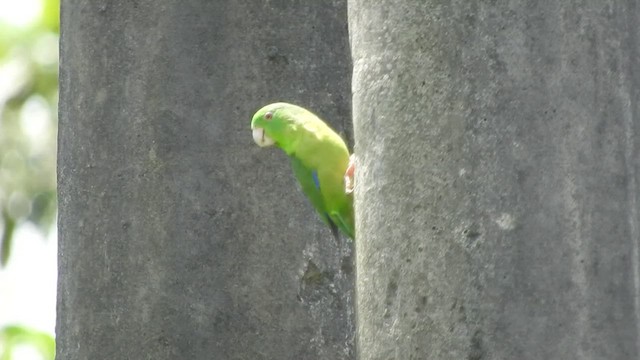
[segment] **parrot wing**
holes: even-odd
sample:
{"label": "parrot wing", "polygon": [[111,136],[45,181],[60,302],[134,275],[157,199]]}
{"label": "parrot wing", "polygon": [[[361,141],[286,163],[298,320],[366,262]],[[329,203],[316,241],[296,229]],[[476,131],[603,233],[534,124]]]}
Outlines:
{"label": "parrot wing", "polygon": [[327,212],[326,209],[320,188],[320,184],[318,178],[317,173],[303,165],[303,164],[296,156],[291,156],[291,163],[294,174],[301,186],[302,190],[309,199],[316,210],[324,222],[330,226],[333,234],[337,237],[337,227],[332,218]]}

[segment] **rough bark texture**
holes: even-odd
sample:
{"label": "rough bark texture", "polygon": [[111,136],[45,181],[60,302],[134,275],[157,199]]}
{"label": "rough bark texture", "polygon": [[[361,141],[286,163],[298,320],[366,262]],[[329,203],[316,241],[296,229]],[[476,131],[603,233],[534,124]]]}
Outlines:
{"label": "rough bark texture", "polygon": [[360,158],[356,181],[357,235],[357,303],[360,359],[611,359],[640,359],[638,324],[639,316],[640,152],[638,24],[640,20],[636,1],[539,2],[401,1],[382,3],[352,0],[348,7],[354,68],[353,87],[355,149]]}
{"label": "rough bark texture", "polygon": [[346,22],[346,2],[342,0],[303,3],[282,1],[258,2],[195,0],[183,1],[65,1],[62,5],[59,159],[60,241],[57,346],[58,359],[353,359],[352,273],[349,246],[337,244],[297,188],[286,156],[276,149],[262,150],[253,143],[249,126],[251,116],[262,104],[285,99],[312,109],[340,129],[350,129],[350,63]]}

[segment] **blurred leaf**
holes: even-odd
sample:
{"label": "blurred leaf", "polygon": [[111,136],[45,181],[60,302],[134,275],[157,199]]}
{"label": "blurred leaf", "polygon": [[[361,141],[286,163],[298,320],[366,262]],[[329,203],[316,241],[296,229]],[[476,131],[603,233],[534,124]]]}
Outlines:
{"label": "blurred leaf", "polygon": [[47,333],[31,329],[21,326],[11,325],[0,329],[0,348],[2,351],[0,354],[0,360],[11,360],[13,351],[17,346],[26,345],[34,347],[41,355],[46,360],[53,360],[55,357],[55,341],[53,337]]}
{"label": "blurred leaf", "polygon": [[46,228],[56,220],[57,202],[57,194],[54,190],[38,193],[33,199],[32,206],[32,210],[28,220],[42,228]]}
{"label": "blurred leaf", "polygon": [[4,266],[8,263],[10,252],[11,254],[12,241],[15,228],[15,220],[9,215],[7,211],[3,211],[4,228],[3,231],[0,246],[0,265]]}
{"label": "blurred leaf", "polygon": [[60,17],[59,11],[60,7],[59,0],[43,0],[44,4],[43,9],[43,17],[42,22],[48,29],[52,31],[59,32],[59,15]]}

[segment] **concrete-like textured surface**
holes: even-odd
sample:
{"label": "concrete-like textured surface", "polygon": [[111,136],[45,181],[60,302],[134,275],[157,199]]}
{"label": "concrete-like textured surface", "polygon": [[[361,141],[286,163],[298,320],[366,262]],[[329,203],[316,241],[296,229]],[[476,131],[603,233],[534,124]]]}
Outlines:
{"label": "concrete-like textured surface", "polygon": [[57,338],[58,359],[354,359],[353,282],[349,246],[340,249],[297,188],[286,156],[276,149],[262,150],[253,143],[249,126],[252,113],[266,103],[283,99],[309,107],[340,129],[350,129],[350,62],[346,23],[346,2],[342,0],[313,3],[279,1],[259,2],[193,0],[183,1],[67,1],[62,2],[60,130],[59,136],[60,268]]}
{"label": "concrete-like textured surface", "polygon": [[638,26],[640,19],[636,1],[537,2],[401,1],[382,3],[354,0],[348,4],[354,71],[354,135],[359,164],[356,174],[358,343],[360,360],[387,359],[563,359],[624,360],[640,358],[638,326],[640,281],[638,273],[640,150]]}

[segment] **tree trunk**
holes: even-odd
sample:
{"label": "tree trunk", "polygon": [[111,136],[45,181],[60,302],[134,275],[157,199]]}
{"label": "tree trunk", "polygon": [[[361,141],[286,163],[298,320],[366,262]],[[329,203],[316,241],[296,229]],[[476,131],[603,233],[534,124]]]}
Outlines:
{"label": "tree trunk", "polygon": [[62,1],[59,158],[60,237],[57,356],[61,359],[353,359],[352,275],[349,249],[336,243],[297,188],[284,153],[260,149],[251,141],[250,120],[255,110],[271,101],[284,100],[304,105],[343,129],[350,129],[350,61],[346,23],[346,0],[313,3],[212,1],[67,1]]}
{"label": "tree trunk", "polygon": [[574,3],[568,2],[487,3],[481,2],[398,1],[376,4],[361,0],[351,0],[348,8],[354,66],[353,103],[355,145],[359,160],[356,178],[358,343],[360,359],[640,359],[638,324],[640,311],[638,246],[640,237],[640,152],[638,32],[639,12],[635,1]]}

